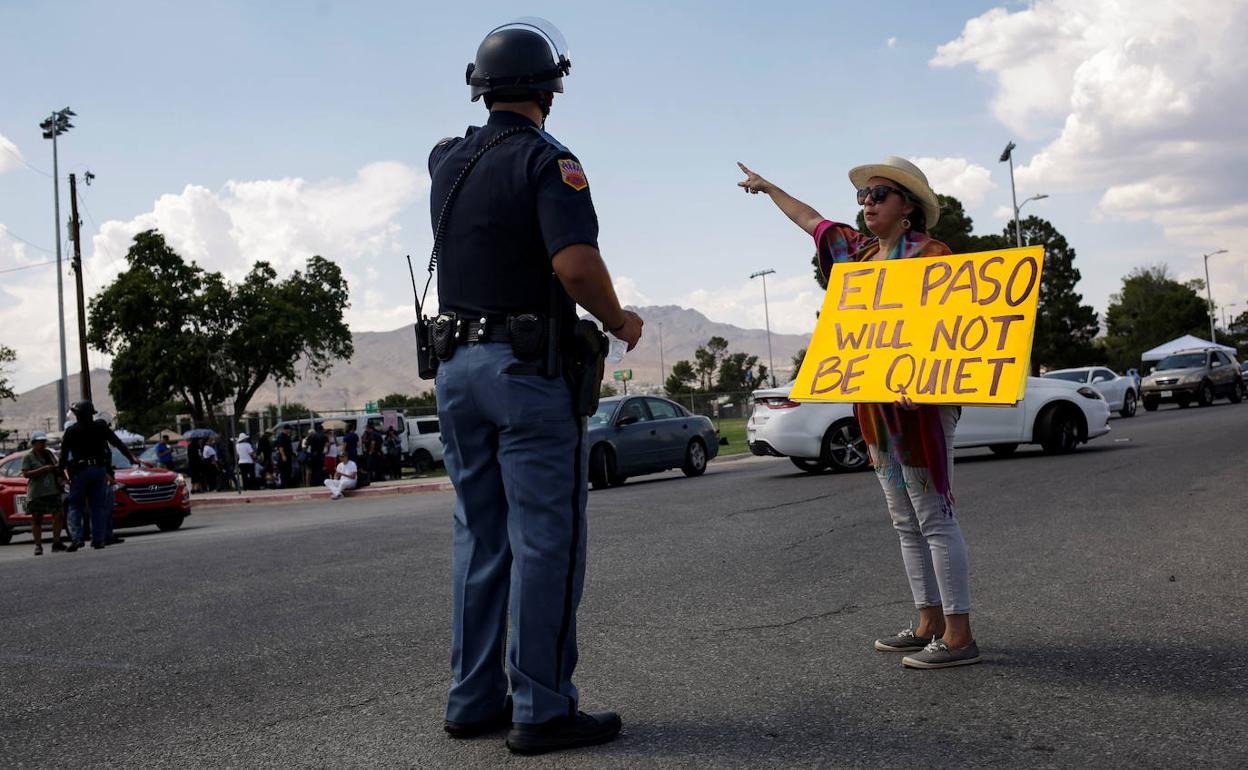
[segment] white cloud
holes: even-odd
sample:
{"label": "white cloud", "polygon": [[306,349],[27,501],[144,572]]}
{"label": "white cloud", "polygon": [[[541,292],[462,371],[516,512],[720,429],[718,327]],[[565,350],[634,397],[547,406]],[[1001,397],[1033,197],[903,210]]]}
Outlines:
{"label": "white cloud", "polygon": [[17,168],[22,165],[22,157],[16,145],[4,136],[0,134],[0,174]]}
{"label": "white cloud", "polygon": [[897,37],[889,37],[886,42],[887,47],[891,49],[896,48],[897,42]]}
{"label": "white cloud", "polygon": [[652,304],[649,297],[639,289],[635,280],[626,276],[616,276],[614,280],[614,288],[621,305],[639,307]]}
{"label": "white cloud", "polygon": [[967,208],[980,206],[986,194],[998,186],[991,180],[991,171],[986,167],[972,163],[963,158],[938,158],[919,157],[910,159],[923,171],[932,187],[938,193],[957,197]]}
{"label": "white cloud", "polygon": [[[1079,0],[1039,0],[1018,11],[997,8],[967,22],[960,37],[940,47],[931,64],[938,66],[972,65],[994,81],[993,114],[1020,135],[1049,141],[1015,173],[1020,192],[1090,192],[1101,197],[1094,214],[1100,221],[1145,221],[1157,225],[1175,249],[1180,274],[1195,275],[1201,250],[1232,246],[1248,234],[1245,213],[1248,197],[1248,108],[1243,99],[1243,84],[1248,78],[1248,63],[1240,49],[1248,28],[1248,5],[1236,0],[1193,0],[1183,3],[1132,3]],[[1227,254],[1220,279],[1214,278],[1214,293],[1248,295],[1248,253]]]}
{"label": "white cloud", "polygon": [[[808,334],[814,330],[817,311],[821,308],[824,292],[815,282],[808,271],[798,275],[781,277],[767,276],[767,309],[769,313],[771,330],[779,333]],[[696,309],[712,320],[750,329],[763,329],[766,322],[761,279],[747,279],[735,286],[712,289],[699,289],[673,300],[673,304]]]}
{"label": "white cloud", "polygon": [[[351,307],[346,318],[354,330],[389,330],[414,320],[405,265],[401,265],[398,214],[427,192],[428,176],[421,170],[396,162],[377,162],[364,167],[351,179],[311,181],[298,178],[229,182],[219,191],[188,184],[180,193],[160,195],[150,210],[125,221],[112,220],[102,223],[85,258],[89,292],[110,281],[124,266],[124,257],[136,233],[148,229],[159,229],[172,247],[185,258],[237,280],[258,260],[271,261],[281,276],[300,266],[314,253],[333,260],[342,267],[351,287]],[[55,267],[38,267],[9,274],[0,286],[0,327],[25,330],[5,343],[18,350],[19,362],[14,381],[20,391],[59,377],[55,279]],[[46,260],[9,236],[0,225],[0,265],[21,264]],[[76,319],[72,306],[72,275],[67,271],[67,328],[71,353],[76,340]],[[98,367],[108,359],[92,351],[91,364]],[[430,241],[424,230],[413,237],[420,245]],[[70,369],[77,371],[76,358],[71,355]]]}

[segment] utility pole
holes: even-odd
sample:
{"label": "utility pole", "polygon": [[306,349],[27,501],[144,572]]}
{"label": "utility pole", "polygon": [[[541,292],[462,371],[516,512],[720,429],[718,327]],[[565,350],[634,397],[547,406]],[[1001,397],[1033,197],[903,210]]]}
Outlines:
{"label": "utility pole", "polygon": [[666,381],[666,373],[664,360],[663,339],[663,323],[659,321],[659,331],[660,375],[660,386],[662,387]]}
{"label": "utility pole", "polygon": [[[75,273],[80,364],[80,381],[81,399],[92,401],[92,392],[87,350],[87,332],[81,247],[81,222],[79,218],[75,174],[71,173],[69,177],[71,200],[71,229],[74,247],[74,256],[71,264]],[[88,171],[88,184],[91,176]]]}
{"label": "utility pole", "polygon": [[58,414],[56,422],[58,427],[63,426],[68,409],[66,343],[64,316],[62,252],[61,243],[61,223],[59,211],[59,170],[57,137],[74,127],[69,119],[77,114],[67,107],[59,111],[55,111],[39,125],[43,132],[43,138],[52,140],[53,146],[54,212],[56,228],[56,254],[60,366],[60,380],[58,384]]}
{"label": "utility pole", "polygon": [[767,269],[750,274],[750,278],[761,277],[763,286],[765,314],[765,322],[767,337],[769,364],[769,373],[772,388],[776,386],[774,371],[774,360],[772,356],[772,348],[770,332],[768,301],[766,286],[766,276],[777,272],[773,269]]}

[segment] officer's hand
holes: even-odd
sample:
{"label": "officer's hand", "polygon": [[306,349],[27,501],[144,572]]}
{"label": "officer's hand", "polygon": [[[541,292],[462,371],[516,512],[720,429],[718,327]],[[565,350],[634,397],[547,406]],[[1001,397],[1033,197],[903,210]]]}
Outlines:
{"label": "officer's hand", "polygon": [[636,346],[642,335],[642,330],[644,322],[639,315],[632,311],[628,310],[624,310],[625,317],[623,327],[610,333],[628,344],[627,350],[632,351]]}
{"label": "officer's hand", "polygon": [[772,184],[755,172],[751,170],[738,161],[737,165],[746,175],[746,179],[737,183],[741,187],[746,191],[753,194],[761,192],[768,192]]}

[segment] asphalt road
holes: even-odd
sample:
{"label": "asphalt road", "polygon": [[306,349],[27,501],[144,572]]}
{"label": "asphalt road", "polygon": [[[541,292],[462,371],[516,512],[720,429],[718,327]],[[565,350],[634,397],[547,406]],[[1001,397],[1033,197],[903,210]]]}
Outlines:
{"label": "asphalt road", "polygon": [[124,545],[103,551],[31,557],[28,536],[0,550],[0,765],[18,767],[835,767],[1242,767],[1248,764],[1248,660],[1245,656],[1248,406],[1221,405],[1114,420],[1112,433],[1067,457],[1047,457],[1034,450],[999,459],[983,451],[960,453],[954,476],[960,515],[971,548],[976,635],[989,661],[977,667],[931,672],[903,670],[897,656],[872,651],[873,637],[905,627],[912,611],[897,546],[873,475],[805,477],[784,461],[763,458],[715,465],[699,480],[668,474],[591,495],[590,565],[581,621],[583,706],[621,710],[626,733],[612,745],[540,758],[511,757],[498,736],[467,742],[450,741],[439,729],[448,671],[450,493],[197,511],[180,533],[134,532]]}

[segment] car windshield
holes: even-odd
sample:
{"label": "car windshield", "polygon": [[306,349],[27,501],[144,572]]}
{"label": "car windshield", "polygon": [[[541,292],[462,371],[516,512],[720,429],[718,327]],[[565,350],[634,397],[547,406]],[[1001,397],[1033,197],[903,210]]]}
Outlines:
{"label": "car windshield", "polygon": [[618,404],[618,401],[602,401],[597,410],[588,420],[588,425],[604,425],[608,423]]}
{"label": "car windshield", "polygon": [[1084,382],[1086,378],[1086,371],[1065,371],[1063,372],[1051,372],[1043,375],[1044,378],[1057,379],[1075,382]]}
{"label": "car windshield", "polygon": [[114,468],[120,470],[130,469],[136,467],[115,447],[110,447],[112,454],[112,463]]}
{"label": "car windshield", "polygon": [[1185,354],[1178,354],[1165,357],[1157,366],[1158,371],[1192,368],[1203,367],[1206,359],[1204,353],[1187,353]]}

